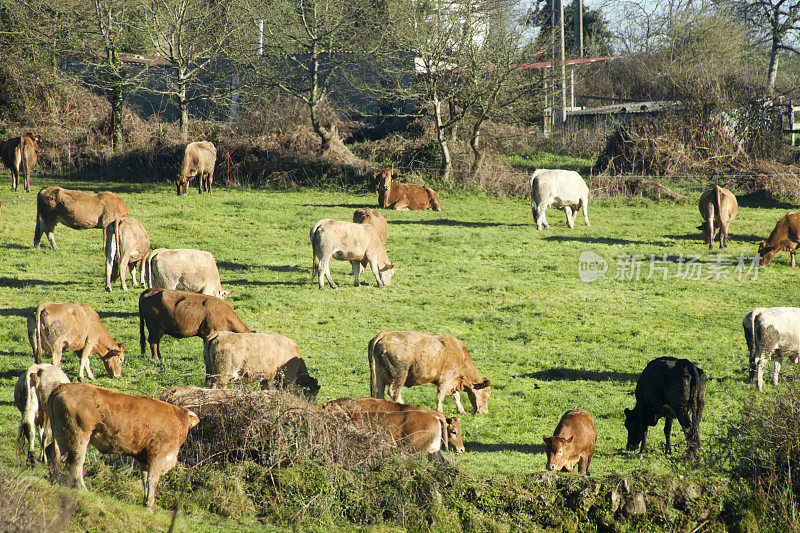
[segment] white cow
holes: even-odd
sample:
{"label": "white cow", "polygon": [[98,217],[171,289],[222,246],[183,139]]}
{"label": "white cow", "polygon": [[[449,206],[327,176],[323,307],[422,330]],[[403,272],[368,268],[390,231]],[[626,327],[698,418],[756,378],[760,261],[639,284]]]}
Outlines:
{"label": "white cow", "polygon": [[45,462],[45,448],[47,441],[52,439],[46,408],[47,401],[52,390],[61,383],[69,383],[69,379],[59,367],[49,364],[33,364],[18,378],[14,391],[14,401],[22,416],[19,428],[18,439],[27,441],[28,449],[28,464],[34,464],[35,436],[38,438],[41,449],[40,454],[40,460]]}
{"label": "white cow", "polygon": [[566,215],[568,227],[573,229],[578,210],[583,210],[585,224],[589,227],[589,222],[587,210],[588,202],[588,188],[584,180],[577,172],[557,169],[558,170],[538,169],[532,175],[530,181],[532,214],[538,230],[542,230],[542,224],[546,228],[550,227],[545,218],[545,210],[552,205],[557,208],[563,208]]}
{"label": "white cow", "polygon": [[759,392],[764,389],[763,372],[767,359],[774,359],[773,384],[777,386],[781,365],[785,357],[789,357],[791,361],[797,363],[800,358],[800,308],[792,307],[774,307],[772,308],[756,308],[745,316],[743,320],[744,333],[750,354],[750,382],[755,376]]}
{"label": "white cow", "polygon": [[184,290],[224,298],[231,294],[231,290],[222,290],[219,273],[213,254],[206,251],[191,249],[170,249],[160,248],[150,253],[146,261],[147,283],[147,288],[161,288],[171,290]]}

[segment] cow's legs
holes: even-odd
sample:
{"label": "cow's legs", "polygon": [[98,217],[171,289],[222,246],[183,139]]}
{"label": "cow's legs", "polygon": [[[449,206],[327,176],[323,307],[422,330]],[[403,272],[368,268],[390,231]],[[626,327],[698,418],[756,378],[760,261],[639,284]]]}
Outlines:
{"label": "cow's legs", "polygon": [[53,250],[58,249],[58,247],[56,244],[54,236],[54,230],[57,222],[53,221],[52,225],[45,225],[45,232]]}
{"label": "cow's legs", "polygon": [[672,454],[671,438],[671,434],[673,422],[674,419],[670,417],[665,417],[664,433],[665,435],[665,454]]}
{"label": "cow's legs", "polygon": [[373,260],[369,260],[369,265],[375,277],[378,288],[385,288],[385,285],[382,279],[381,279],[379,267],[377,261]]}
{"label": "cow's legs", "polygon": [[549,225],[546,220],[545,216],[545,212],[548,206],[547,204],[541,202],[536,209],[536,214],[535,218],[538,230],[542,230],[542,227],[549,228]]}
{"label": "cow's legs", "polygon": [[796,250],[792,250],[791,252],[790,250],[790,265],[791,267],[795,267],[795,256]]}
{"label": "cow's legs", "polygon": [[[590,226],[589,220],[588,217],[588,195],[582,198],[582,203],[581,208],[586,226]],[[587,464],[587,469],[588,467],[588,462]]]}
{"label": "cow's legs", "polygon": [[61,364],[63,346],[60,341],[57,343],[53,343],[55,344],[52,351],[52,364],[60,368]]}
{"label": "cow's legs", "polygon": [[[106,291],[112,292],[111,279],[116,252],[117,244],[114,231],[106,231],[104,244],[105,260]],[[121,272],[119,276],[123,276]]]}
{"label": "cow's legs", "polygon": [[758,348],[755,355],[756,375],[756,379],[757,387],[759,391],[763,391],[764,385],[763,378],[763,374],[765,363],[765,359],[763,351]]}
{"label": "cow's legs", "polygon": [[[455,403],[457,408],[457,412],[462,415],[467,414],[461,402],[460,393],[459,391],[454,391],[451,395]],[[441,413],[442,411],[444,395],[445,394],[441,394],[441,399],[437,398],[438,402],[437,408]]]}
{"label": "cow's legs", "polygon": [[320,273],[320,289],[324,288],[324,282],[321,277],[324,275],[332,289],[337,289],[338,287],[332,279],[330,271],[330,265],[331,257],[327,256],[320,259],[320,265],[319,263]]}
{"label": "cow's legs", "polygon": [[95,379],[91,369],[90,362],[90,358],[92,351],[92,347],[89,343],[80,351],[75,351],[76,355],[80,355],[79,381],[83,381],[84,377],[84,372],[88,373],[90,379],[94,381]]}
{"label": "cow's legs", "polygon": [[572,212],[572,208],[569,206],[564,206],[564,208],[563,209],[566,215],[566,221],[569,228],[573,228],[574,224],[574,220]]}
{"label": "cow's legs", "polygon": [[212,191],[213,178],[214,174],[213,168],[210,172],[209,172],[207,180],[207,191],[210,195]]}
{"label": "cow's legs", "polygon": [[352,269],[352,273],[354,278],[354,287],[360,287],[359,278],[360,271],[361,269],[360,260],[351,260]]}
{"label": "cow's legs", "polygon": [[399,363],[393,370],[393,374],[391,377],[391,381],[388,385],[389,391],[389,395],[392,399],[394,401],[398,403],[403,403],[401,395],[402,388],[406,381],[409,369],[410,369],[410,363]]}
{"label": "cow's legs", "polygon": [[778,385],[780,369],[783,361],[783,357],[774,357],[774,368],[772,378],[772,382],[774,386]]}
{"label": "cow's legs", "polygon": [[17,191],[18,187],[18,172],[12,167],[11,166],[12,184],[12,189],[13,191]]}
{"label": "cow's legs", "polygon": [[[122,255],[120,260],[119,269],[121,281],[122,289],[126,292],[128,289],[126,281],[127,273],[129,269],[133,270],[129,265],[130,256],[126,255]],[[134,282],[135,284],[135,271],[133,271]]]}
{"label": "cow's legs", "polygon": [[[74,446],[68,451],[66,460],[68,476],[68,484],[77,486],[79,490],[87,490],[84,480],[83,474],[83,470],[89,443],[89,435],[84,439],[73,443]],[[73,435],[73,440],[74,439],[78,436]]]}
{"label": "cow's legs", "polygon": [[40,249],[41,245],[40,243],[43,232],[43,223],[41,217],[37,217],[35,226],[34,245],[35,249]]}
{"label": "cow's legs", "polygon": [[148,332],[148,342],[150,346],[151,351],[151,355],[156,361],[160,361],[160,354],[159,343],[163,333],[159,331],[157,332]]}

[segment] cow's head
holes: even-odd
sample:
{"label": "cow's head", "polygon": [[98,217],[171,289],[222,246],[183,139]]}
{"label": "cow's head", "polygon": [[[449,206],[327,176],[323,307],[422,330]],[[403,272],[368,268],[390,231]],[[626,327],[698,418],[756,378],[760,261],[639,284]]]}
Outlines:
{"label": "cow's head", "polygon": [[457,453],[462,453],[466,450],[463,441],[463,435],[461,427],[460,428],[459,418],[455,417],[447,417],[446,419],[448,436],[448,445],[451,450]]}
{"label": "cow's head", "polygon": [[760,258],[759,266],[763,267],[768,265],[774,257],[782,248],[781,246],[768,245],[765,241],[761,241],[759,244],[758,254]]}
{"label": "cow's head", "polygon": [[381,267],[379,271],[381,279],[385,286],[389,286],[394,272],[395,265],[393,263],[389,263]]}
{"label": "cow's head", "polygon": [[198,425],[200,420],[197,414],[190,410],[187,410],[188,426],[189,429],[194,427]]}
{"label": "cow's head", "polygon": [[105,368],[110,377],[117,378],[121,376],[122,369],[122,365],[125,359],[124,350],[124,344],[119,343],[117,348],[111,349],[103,356],[101,358]]}
{"label": "cow's head", "polygon": [[392,179],[398,177],[396,173],[393,174],[390,169],[384,169],[374,175],[374,176],[378,184],[378,190],[382,189],[388,191],[391,185]]}
{"label": "cow's head", "polygon": [[633,451],[640,445],[643,440],[647,426],[642,423],[635,411],[626,408],[624,411],[625,417],[625,426],[628,432],[628,437],[626,447],[627,451]]}
{"label": "cow's head", "polygon": [[543,440],[545,444],[545,449],[547,457],[546,469],[550,471],[559,471],[563,469],[571,472],[578,460],[570,460],[572,445],[574,438],[572,435],[567,438],[555,436],[549,437],[543,435]]}
{"label": "cow's head", "polygon": [[34,151],[38,152],[39,149],[38,142],[40,142],[40,137],[39,135],[35,135],[31,132],[27,132],[25,136],[29,138],[33,147]]}
{"label": "cow's head", "polygon": [[464,389],[468,396],[472,405],[476,412],[476,414],[488,414],[488,400],[491,394],[491,381],[487,378],[485,378],[476,383],[468,383],[464,384]]}
{"label": "cow's head", "polygon": [[218,289],[220,290],[215,290],[214,295],[219,298],[224,299],[232,294],[232,290]]}
{"label": "cow's head", "polygon": [[176,177],[175,181],[176,183],[177,195],[180,196],[182,195],[184,190],[188,185],[188,178],[183,175],[180,172]]}

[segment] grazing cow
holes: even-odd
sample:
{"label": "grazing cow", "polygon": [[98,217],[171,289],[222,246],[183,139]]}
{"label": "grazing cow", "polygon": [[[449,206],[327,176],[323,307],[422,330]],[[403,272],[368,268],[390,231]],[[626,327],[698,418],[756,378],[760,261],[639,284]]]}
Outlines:
{"label": "grazing cow", "polygon": [[106,277],[106,287],[107,291],[112,291],[111,280],[121,279],[122,290],[128,291],[126,280],[127,271],[130,270],[134,287],[138,286],[136,271],[137,265],[139,268],[141,281],[144,286],[145,261],[150,249],[150,239],[142,224],[136,219],[126,218],[119,222],[114,222],[114,231],[107,231],[105,247],[106,267],[105,271]]}
{"label": "grazing cow", "polygon": [[105,191],[95,194],[90,194],[52,186],[41,189],[37,195],[37,218],[35,230],[34,247],[39,249],[42,235],[46,234],[53,249],[57,249],[53,231],[59,222],[73,229],[84,229],[103,228],[103,242],[106,243],[106,232],[109,225],[116,221],[124,219],[128,214],[129,210],[120,197],[110,192]]}
{"label": "grazing cow", "polygon": [[596,443],[597,436],[594,419],[588,411],[578,409],[568,411],[564,414],[558,424],[552,437],[543,436],[547,457],[547,470],[556,471],[572,471],[577,463],[580,474],[587,474]]}
{"label": "grazing cow", "polygon": [[586,226],[590,226],[588,216],[588,198],[589,190],[583,178],[575,171],[557,169],[553,170],[543,169],[537,169],[530,178],[531,203],[533,217],[538,229],[542,231],[542,226],[550,228],[545,216],[546,209],[552,205],[557,208],[563,208],[565,213],[568,227],[573,229],[578,210],[582,210]]}
{"label": "grazing cow", "polygon": [[370,267],[376,279],[378,287],[383,288],[389,285],[394,271],[394,264],[390,262],[384,246],[376,229],[370,225],[324,219],[319,221],[311,228],[310,237],[312,248],[312,278],[318,275],[320,291],[324,289],[324,281],[326,277],[332,288],[336,289],[338,285],[332,280],[329,268],[331,258],[351,261],[355,287],[359,286],[359,276],[362,262]]}
{"label": "grazing cow", "polygon": [[749,381],[756,379],[758,390],[762,391],[764,387],[763,373],[767,360],[774,359],[774,369],[772,378],[773,386],[778,384],[779,374],[784,358],[788,357],[791,362],[797,363],[800,359],[800,308],[792,307],[774,307],[772,308],[757,308],[747,314],[743,320],[744,332],[749,351],[750,366]]}
{"label": "grazing cow", "polygon": [[51,364],[33,364],[18,378],[14,391],[14,401],[22,416],[18,433],[18,442],[27,441],[27,460],[30,465],[34,464],[35,436],[37,436],[41,447],[40,460],[45,462],[45,448],[47,441],[51,439],[50,425],[46,408],[48,398],[53,389],[61,383],[69,383],[69,379],[61,369]]}
{"label": "grazing cow", "polygon": [[81,383],[61,384],[53,390],[48,401],[53,437],[55,444],[51,469],[54,481],[59,479],[61,454],[65,454],[69,483],[86,491],[83,475],[83,468],[89,443],[102,454],[119,454],[132,457],[141,470],[144,493],[143,504],[149,509],[153,508],[156,488],[159,478],[177,464],[178,453],[187,436],[188,430],[199,423],[199,417],[190,410],[147,397],[129,394]]}
{"label": "grazing cow", "polygon": [[367,207],[367,208],[358,209],[354,212],[353,219],[353,223],[357,223],[368,224],[374,227],[378,233],[381,243],[385,244],[388,237],[388,225],[386,220],[380,212]]}
{"label": "grazing cow", "polygon": [[387,330],[380,333],[368,343],[368,356],[371,373],[371,397],[383,398],[385,385],[389,386],[389,395],[394,401],[402,403],[401,392],[402,387],[433,383],[437,385],[437,410],[442,413],[444,397],[449,394],[455,402],[459,414],[467,414],[460,401],[460,391],[465,391],[478,414],[488,413],[488,400],[491,393],[490,380],[481,376],[463,343],[452,335],[439,335],[416,332]]}
{"label": "grazing cow", "polygon": [[371,427],[379,427],[388,432],[396,445],[406,446],[418,453],[434,454],[442,450],[446,451],[450,450],[460,453],[465,451],[461,427],[457,417],[447,417],[436,411],[421,409],[413,405],[396,403],[388,400],[372,398],[340,398],[325,404],[325,409],[332,411],[340,410],[344,412],[354,424]]}
{"label": "grazing cow", "polygon": [[718,232],[720,236],[720,248],[727,247],[729,243],[728,230],[729,225],[736,215],[738,210],[738,204],[735,195],[727,189],[715,185],[712,189],[704,192],[700,197],[698,207],[704,222],[698,229],[703,229],[705,242],[709,245],[709,249],[713,249],[713,242]]}
{"label": "grazing cow", "polygon": [[84,372],[88,373],[90,379],[95,380],[90,364],[90,354],[95,353],[100,356],[106,370],[111,377],[121,377],[122,364],[125,360],[124,344],[116,342],[102,323],[96,311],[89,306],[70,303],[60,303],[44,302],[39,305],[33,313],[27,316],[28,338],[33,351],[36,363],[41,363],[43,353],[52,355],[53,365],[60,367],[63,351],[72,351],[80,355],[79,380],[84,380]]}
{"label": "grazing cow", "polygon": [[235,313],[231,304],[217,297],[185,291],[158,289],[148,289],[141,294],[139,300],[140,344],[142,356],[145,352],[145,324],[148,331],[148,340],[153,358],[160,360],[159,341],[165,333],[177,338],[200,337],[205,341],[216,331],[230,331],[238,333],[248,333],[252,332]]}
{"label": "grazing cow", "polygon": [[188,184],[189,180],[198,175],[198,192],[201,193],[205,191],[211,192],[217,152],[215,146],[210,141],[190,142],[186,147],[184,156],[179,173],[176,178],[177,196],[188,194]]}
{"label": "grazing cow", "polygon": [[671,357],[660,357],[649,362],[637,381],[635,392],[636,404],[633,410],[625,409],[625,426],[628,432],[627,450],[632,451],[639,445],[641,454],[645,451],[648,426],[655,426],[661,417],[665,418],[664,430],[666,439],[665,454],[671,453],[671,432],[673,419],[677,418],[685,434],[689,455],[694,456],[700,445],[699,428],[704,406],[707,380],[705,372],[694,363],[686,359],[678,359]]}
{"label": "grazing cow", "polygon": [[386,209],[403,210],[420,210],[431,209],[435,211],[442,211],[437,194],[430,187],[393,181],[399,176],[388,168],[373,174],[378,183],[378,207]]}
{"label": "grazing cow", "polygon": [[184,290],[224,298],[230,295],[232,291],[222,289],[218,267],[212,254],[206,251],[191,249],[170,249],[160,248],[153,251],[146,260],[147,288],[161,288],[173,290]]}
{"label": "grazing cow", "polygon": [[5,166],[10,169],[12,176],[12,190],[17,191],[20,171],[24,179],[24,184],[25,192],[29,192],[29,178],[30,174],[37,162],[38,143],[41,137],[28,132],[27,134],[9,139],[3,142],[0,146],[0,156]]}
{"label": "grazing cow", "polygon": [[210,336],[204,343],[204,358],[207,376],[206,387],[213,388],[225,388],[231,380],[241,380],[244,384],[260,380],[262,388],[268,388],[272,381],[277,381],[279,386],[288,385],[301,389],[307,397],[314,399],[319,389],[318,381],[309,375],[305,363],[295,342],[284,335],[257,333],[237,333],[221,331]]}
{"label": "grazing cow", "polygon": [[800,242],[800,213],[796,212],[789,212],[777,221],[776,225],[769,236],[766,241],[762,241],[759,245],[758,253],[760,257],[760,266],[767,266],[779,251],[788,251],[790,254],[790,261],[791,267],[795,267],[795,256],[797,247]]}

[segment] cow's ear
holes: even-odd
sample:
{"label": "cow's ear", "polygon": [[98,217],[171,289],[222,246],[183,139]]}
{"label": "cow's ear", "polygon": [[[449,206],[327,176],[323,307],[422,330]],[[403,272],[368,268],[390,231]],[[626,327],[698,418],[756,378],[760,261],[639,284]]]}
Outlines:
{"label": "cow's ear", "polygon": [[564,442],[568,444],[573,442],[574,438],[574,435],[571,435],[568,439],[564,439]]}
{"label": "cow's ear", "polygon": [[543,440],[545,444],[549,444],[550,438],[548,436],[544,435],[543,436]]}
{"label": "cow's ear", "polygon": [[39,382],[39,377],[37,373],[35,373],[31,372],[29,376],[30,387],[34,387],[38,386]]}
{"label": "cow's ear", "polygon": [[473,385],[473,389],[482,389],[490,386],[491,382],[488,378],[484,378],[483,381]]}

